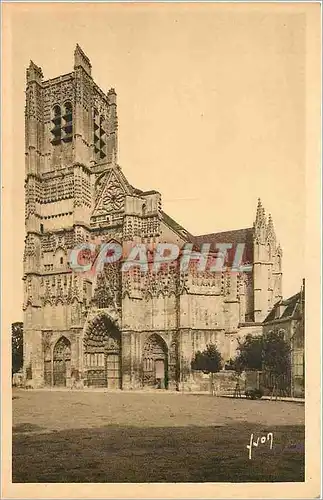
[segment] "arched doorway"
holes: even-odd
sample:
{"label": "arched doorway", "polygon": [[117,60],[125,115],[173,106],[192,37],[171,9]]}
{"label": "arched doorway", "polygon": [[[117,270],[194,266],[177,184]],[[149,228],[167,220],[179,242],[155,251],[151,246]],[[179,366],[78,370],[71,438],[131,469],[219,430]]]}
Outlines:
{"label": "arched doorway", "polygon": [[166,389],[168,388],[168,349],[164,340],[158,334],[152,334],[146,341],[143,348],[143,385],[147,387]]}
{"label": "arched doorway", "polygon": [[65,337],[61,337],[57,342],[54,348],[53,355],[53,386],[66,386],[67,382],[70,378],[71,364],[71,345],[69,340]]}
{"label": "arched doorway", "polygon": [[99,316],[91,322],[87,330],[84,340],[84,362],[86,374],[86,382],[88,387],[106,387],[109,389],[121,389],[121,337],[119,331],[108,316]]}

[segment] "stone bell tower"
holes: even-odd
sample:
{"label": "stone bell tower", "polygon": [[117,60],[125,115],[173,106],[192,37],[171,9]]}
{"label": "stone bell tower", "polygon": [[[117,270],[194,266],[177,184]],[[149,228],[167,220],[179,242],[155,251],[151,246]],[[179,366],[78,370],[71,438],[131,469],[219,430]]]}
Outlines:
{"label": "stone bell tower", "polygon": [[72,72],[44,81],[42,69],[31,61],[26,74],[25,141],[25,226],[26,230],[24,260],[24,369],[26,378],[35,386],[42,385],[47,376],[49,382],[53,376],[52,363],[46,372],[46,359],[52,359],[52,341],[64,337],[64,343],[73,342],[73,338],[81,327],[83,312],[91,295],[91,284],[84,277],[72,275],[68,265],[68,252],[78,243],[89,240],[91,214],[93,209],[93,193],[94,177],[117,160],[117,125],[116,94],[113,88],[106,94],[96,85],[91,76],[91,62],[77,44],[74,54],[74,67]]}

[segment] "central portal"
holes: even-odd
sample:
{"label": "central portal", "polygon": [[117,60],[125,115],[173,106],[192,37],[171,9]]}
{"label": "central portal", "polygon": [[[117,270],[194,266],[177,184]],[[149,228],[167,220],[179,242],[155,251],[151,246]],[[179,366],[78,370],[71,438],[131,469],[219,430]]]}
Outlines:
{"label": "central portal", "polygon": [[84,339],[84,362],[86,374],[86,383],[88,387],[104,387],[110,389],[121,389],[121,337],[119,331],[108,316],[103,315],[94,319],[89,326]]}

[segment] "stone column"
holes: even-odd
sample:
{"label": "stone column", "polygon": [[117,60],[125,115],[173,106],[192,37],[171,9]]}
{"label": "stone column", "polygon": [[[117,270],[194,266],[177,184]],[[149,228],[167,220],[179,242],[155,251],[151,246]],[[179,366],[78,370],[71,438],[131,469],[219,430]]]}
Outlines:
{"label": "stone column", "polygon": [[43,387],[44,383],[44,357],[42,341],[42,332],[38,330],[38,331],[33,330],[30,334],[30,338],[32,346],[32,358],[31,362],[32,378],[32,387],[37,388]]}
{"label": "stone column", "polygon": [[169,349],[168,364],[168,389],[174,391],[178,390],[179,378],[179,333],[176,331],[172,333],[172,336]]}
{"label": "stone column", "polygon": [[140,389],[142,386],[141,376],[140,369],[141,351],[140,338],[140,332],[132,332],[131,338],[132,338],[131,348],[132,364],[132,373],[131,380],[133,389]]}
{"label": "stone column", "polygon": [[192,386],[193,380],[191,369],[192,349],[192,333],[190,329],[181,329],[179,333],[179,353],[178,351],[179,359],[179,365],[180,369],[179,380],[179,390],[184,391],[190,391]]}
{"label": "stone column", "polygon": [[32,375],[32,339],[33,331],[31,330],[26,330],[24,331],[23,340],[23,367],[24,377],[26,381],[30,380]]}
{"label": "stone column", "polygon": [[74,330],[71,336],[71,382],[72,386],[76,386],[79,387],[80,385],[81,372],[80,367],[80,356],[79,341],[80,329]]}
{"label": "stone column", "polygon": [[121,333],[122,343],[122,362],[121,360],[122,366],[122,389],[127,390],[132,389],[131,376],[132,368],[131,345],[131,336],[132,332],[128,331],[124,331]]}

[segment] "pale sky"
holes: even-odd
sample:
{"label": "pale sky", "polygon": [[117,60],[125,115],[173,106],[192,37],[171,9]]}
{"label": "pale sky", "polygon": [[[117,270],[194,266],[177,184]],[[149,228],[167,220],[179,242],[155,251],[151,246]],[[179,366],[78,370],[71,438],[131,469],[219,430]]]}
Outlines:
{"label": "pale sky", "polygon": [[12,110],[13,163],[4,167],[14,170],[14,181],[11,186],[12,214],[12,283],[16,306],[11,315],[12,321],[22,320],[22,259],[24,240],[24,111],[25,70],[31,59],[43,69],[45,80],[73,71],[73,53],[77,42],[91,60],[94,80],[105,91],[114,86],[118,96],[119,138],[119,163],[130,183],[141,189],[155,189],[162,193],[163,209],[192,233],[200,234],[253,226],[259,196],[267,212],[272,214],[277,236],[283,249],[283,295],[287,297],[299,291],[304,272],[305,166],[305,16],[297,11],[267,5],[193,4],[140,4],[71,4],[48,5],[11,4],[5,20],[10,25],[12,58],[9,62],[12,90],[8,104]]}

